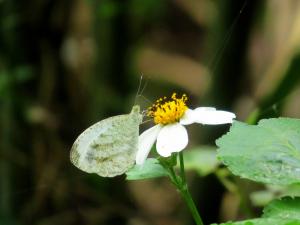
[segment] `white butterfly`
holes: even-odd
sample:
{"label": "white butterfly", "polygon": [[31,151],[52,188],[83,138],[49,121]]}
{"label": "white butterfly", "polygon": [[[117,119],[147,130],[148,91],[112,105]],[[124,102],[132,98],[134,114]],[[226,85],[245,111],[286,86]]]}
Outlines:
{"label": "white butterfly", "polygon": [[134,165],[136,153],[138,148],[139,126],[142,121],[142,114],[140,114],[140,107],[136,104],[132,109],[130,114],[114,116],[100,121],[86,129],[83,133],[81,133],[74,143],[71,150],[70,157],[71,161],[75,166],[84,171],[90,173],[95,173],[103,177],[113,177],[124,173]]}

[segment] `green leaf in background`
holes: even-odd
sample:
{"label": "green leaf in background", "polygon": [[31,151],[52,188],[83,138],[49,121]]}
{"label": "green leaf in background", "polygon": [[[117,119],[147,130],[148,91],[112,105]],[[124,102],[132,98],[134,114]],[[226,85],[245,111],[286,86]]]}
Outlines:
{"label": "green leaf in background", "polygon": [[[300,220],[294,220],[280,219],[266,218],[262,218],[260,219],[255,219],[243,221],[237,222],[230,222],[218,224],[220,225],[300,225]],[[217,224],[211,224],[213,225],[217,225]]]}
{"label": "green leaf in background", "polygon": [[121,12],[121,4],[118,3],[113,1],[105,0],[106,1],[102,1],[102,2],[99,6],[98,10],[99,16],[101,16],[103,18],[110,19],[114,17],[119,13]]}
{"label": "green leaf in background", "polygon": [[300,184],[294,184],[286,186],[272,185],[266,185],[266,189],[252,192],[250,195],[250,199],[252,203],[252,205],[259,207],[263,207],[265,206],[273,200],[277,198],[282,198],[287,196],[292,197],[300,197]]}
{"label": "green leaf in background", "polygon": [[168,176],[168,174],[166,170],[159,164],[159,161],[153,158],[148,158],[143,165],[136,165],[128,171],[126,173],[126,179],[129,180],[137,180],[153,178],[165,176]]}
{"label": "green leaf in background", "polygon": [[296,184],[290,185],[289,186],[285,186],[281,192],[280,191],[280,196],[282,197],[286,196],[295,197],[300,197],[300,183]]}
{"label": "green leaf in background", "polygon": [[184,153],[185,170],[195,170],[201,176],[205,176],[215,171],[215,170],[218,166],[220,163],[217,159],[216,154],[216,150],[214,147],[206,146],[201,146],[189,150],[185,150]]}
{"label": "green leaf in background", "polygon": [[218,156],[223,163],[228,166],[231,172],[243,178],[246,178],[254,181],[272,184],[286,185],[298,183],[300,182],[300,119],[284,118],[275,118],[273,119],[269,119],[261,120],[258,125],[250,125],[240,122],[234,122],[229,132],[216,141],[218,148]]}
{"label": "green leaf in background", "polygon": [[250,220],[235,222],[230,222],[219,224],[222,225],[300,225],[300,198],[294,198],[296,199],[289,198],[285,198],[280,200],[276,200],[270,203],[264,210],[263,218],[259,218]]}
{"label": "green leaf in background", "polygon": [[300,197],[295,198],[288,197],[281,199],[272,201],[266,208],[265,206],[263,217],[266,218],[272,218],[291,219],[295,219],[300,220]]}
{"label": "green leaf in background", "polygon": [[33,78],[34,77],[33,72],[33,68],[31,66],[27,65],[24,65],[20,66],[14,69],[13,73],[15,76],[16,81],[22,83],[27,81]]}
{"label": "green leaf in background", "polygon": [[0,220],[0,224],[3,225],[1,224],[5,225],[3,224],[8,225],[20,225],[20,223],[15,220],[15,219],[3,217],[1,216]]}

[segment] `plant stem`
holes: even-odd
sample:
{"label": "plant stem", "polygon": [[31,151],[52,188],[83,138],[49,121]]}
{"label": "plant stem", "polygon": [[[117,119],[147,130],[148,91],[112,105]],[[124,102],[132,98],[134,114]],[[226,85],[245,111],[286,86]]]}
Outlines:
{"label": "plant stem", "polygon": [[199,225],[203,225],[203,224],[202,220],[200,216],[193,200],[188,190],[188,189],[184,190],[180,190],[180,192],[185,201],[189,208],[196,224]]}
{"label": "plant stem", "polygon": [[185,170],[184,166],[184,162],[183,153],[181,152],[179,152],[180,169],[180,171],[183,185],[184,184],[186,184]]}
{"label": "plant stem", "polygon": [[183,153],[181,152],[179,153],[180,169],[180,173],[181,181],[178,185],[177,187],[189,208],[194,219],[197,225],[203,225],[203,223],[200,214],[199,214],[195,204],[188,190],[185,174],[184,165]]}
{"label": "plant stem", "polygon": [[204,225],[201,218],[200,214],[199,214],[195,204],[190,193],[189,194],[188,187],[186,181],[183,153],[181,151],[179,154],[180,172],[180,176],[177,175],[174,169],[174,167],[164,163],[162,164],[169,174],[169,178],[170,178],[172,182],[180,192],[181,195],[185,201],[188,206],[196,224],[197,225]]}

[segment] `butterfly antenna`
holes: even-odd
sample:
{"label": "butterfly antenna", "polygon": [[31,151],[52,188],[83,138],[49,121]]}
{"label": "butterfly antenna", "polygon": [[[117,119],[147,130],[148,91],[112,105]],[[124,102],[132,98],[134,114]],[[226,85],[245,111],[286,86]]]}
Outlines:
{"label": "butterfly antenna", "polygon": [[243,12],[247,5],[248,1],[249,0],[245,0],[241,8],[238,13],[238,14],[235,18],[226,34],[225,35],[224,39],[223,39],[221,47],[219,48],[209,64],[212,69],[212,73],[214,73],[222,57],[223,53],[224,52],[229,41],[232,36],[234,30]]}
{"label": "butterfly antenna", "polygon": [[149,119],[144,121],[140,124],[145,124],[153,120],[151,119]]}
{"label": "butterfly antenna", "polygon": [[139,95],[141,87],[143,78],[143,74],[141,74],[139,82],[139,84],[135,97],[134,105],[136,105],[137,99],[138,98],[140,94]]}
{"label": "butterfly antenna", "polygon": [[149,100],[149,99],[142,95],[139,95],[139,97],[143,98],[146,102],[147,100],[147,104],[148,102],[151,106],[153,103],[153,102]]}
{"label": "butterfly antenna", "polygon": [[[148,79],[146,79],[143,87],[139,95],[142,96],[142,94],[146,88],[148,84],[149,80],[149,77],[146,78]],[[143,74],[142,75],[143,77]]]}
{"label": "butterfly antenna", "polygon": [[149,78],[148,76],[145,80],[145,82],[142,86],[142,80],[143,82],[144,75],[142,74],[140,78],[139,86],[135,97],[135,104],[137,103],[137,99],[140,97],[144,99],[148,104],[152,105],[153,102],[147,98],[143,95],[142,94],[146,88],[148,84],[149,80]]}

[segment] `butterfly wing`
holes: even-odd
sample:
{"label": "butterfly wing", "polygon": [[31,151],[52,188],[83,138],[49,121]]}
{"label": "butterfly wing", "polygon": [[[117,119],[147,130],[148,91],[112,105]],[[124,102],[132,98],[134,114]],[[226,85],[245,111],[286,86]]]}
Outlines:
{"label": "butterfly wing", "polygon": [[77,138],[72,147],[71,152],[71,161],[75,166],[84,171],[90,173],[96,173],[101,176],[106,177],[113,177],[124,173],[131,167],[132,167],[135,161],[135,157],[138,146],[139,126],[141,122],[141,116],[138,106],[134,106],[130,114],[115,116],[105,119],[93,125],[87,129]]}

